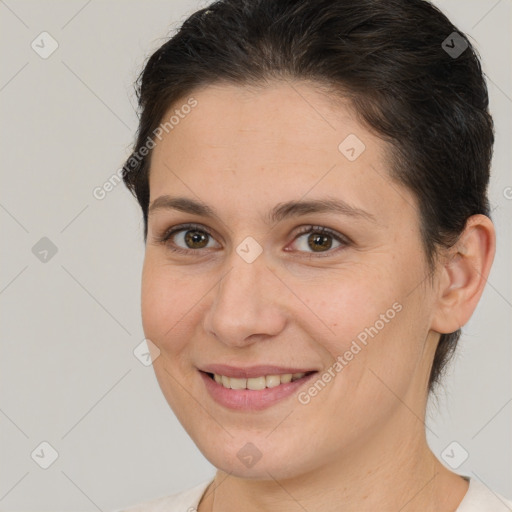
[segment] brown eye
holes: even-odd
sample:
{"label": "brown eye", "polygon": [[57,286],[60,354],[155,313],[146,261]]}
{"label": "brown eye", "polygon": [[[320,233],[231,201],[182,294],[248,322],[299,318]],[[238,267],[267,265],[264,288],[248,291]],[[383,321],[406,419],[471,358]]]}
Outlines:
{"label": "brown eye", "polygon": [[182,225],[174,227],[169,230],[162,236],[158,238],[158,242],[164,244],[169,250],[180,253],[189,253],[207,248],[212,248],[212,246],[207,245],[214,240],[210,232],[205,228],[194,225]]}
{"label": "brown eye", "polygon": [[[323,255],[324,252],[326,256],[336,253],[336,249],[342,248],[350,244],[350,240],[338,233],[322,226],[308,226],[303,228],[297,237],[295,238],[294,243],[297,244],[299,252],[305,252],[311,255]],[[338,245],[333,246],[333,242]],[[331,251],[330,249],[334,247]]]}
{"label": "brown eye", "polygon": [[308,236],[307,241],[310,248],[314,250],[319,249],[322,251],[330,249],[332,245],[332,235],[319,234],[315,233]]}
{"label": "brown eye", "polygon": [[184,239],[189,249],[197,249],[205,247],[207,244],[207,238],[209,235],[205,233],[198,230],[186,230]]}

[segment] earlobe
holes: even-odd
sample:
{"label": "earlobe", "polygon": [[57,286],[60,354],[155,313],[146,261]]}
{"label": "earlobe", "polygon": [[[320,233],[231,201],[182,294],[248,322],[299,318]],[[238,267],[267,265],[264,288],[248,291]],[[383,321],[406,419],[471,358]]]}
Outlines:
{"label": "earlobe", "polygon": [[431,327],[435,331],[441,333],[452,333],[467,323],[476,308],[488,278],[495,253],[495,231],[491,220],[486,216],[478,214],[470,217],[466,222],[466,226],[458,241],[449,251],[441,270],[441,276],[437,303]]}

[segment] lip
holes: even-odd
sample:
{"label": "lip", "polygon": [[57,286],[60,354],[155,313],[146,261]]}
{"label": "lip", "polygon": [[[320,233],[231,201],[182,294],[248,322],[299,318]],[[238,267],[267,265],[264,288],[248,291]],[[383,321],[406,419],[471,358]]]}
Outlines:
{"label": "lip", "polygon": [[[201,377],[209,394],[214,401],[222,406],[232,410],[247,411],[258,411],[268,408],[289,397],[319,372],[316,371],[292,382],[281,384],[275,387],[258,390],[236,390],[226,388],[210,377],[207,373],[217,373],[217,371],[205,373],[204,371],[198,371]],[[255,376],[278,374],[278,373],[264,373],[252,374]],[[286,371],[283,373],[300,373],[297,371]],[[256,368],[260,371],[261,367],[251,367],[251,372]],[[235,378],[240,375],[240,371],[237,375],[233,374]],[[229,376],[224,373],[220,372],[219,374]],[[277,367],[273,367],[274,372]]]}
{"label": "lip", "polygon": [[217,364],[208,365],[202,366],[199,370],[206,373],[213,373],[229,377],[240,378],[251,378],[270,375],[278,375],[300,373],[309,373],[317,370],[310,368],[300,368],[282,367],[271,365],[258,365],[247,367],[236,367],[228,365]]}

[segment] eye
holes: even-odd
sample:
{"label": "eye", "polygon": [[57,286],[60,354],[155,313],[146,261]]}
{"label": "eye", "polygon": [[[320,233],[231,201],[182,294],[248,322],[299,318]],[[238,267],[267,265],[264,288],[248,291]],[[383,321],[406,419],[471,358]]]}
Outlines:
{"label": "eye", "polygon": [[[191,252],[206,248],[213,248],[208,246],[208,240],[210,237],[213,241],[212,235],[209,230],[201,226],[194,224],[188,224],[184,225],[176,226],[166,231],[162,236],[158,237],[156,241],[165,245],[173,252],[187,254]],[[176,244],[182,244],[181,246]]]}
{"label": "eye", "polygon": [[326,256],[331,255],[336,250],[330,250],[333,246],[333,239],[338,245],[334,247],[337,249],[342,248],[350,244],[350,240],[346,237],[328,228],[320,226],[305,226],[300,230],[299,234],[294,240],[295,244],[298,242],[299,251],[304,252],[308,252],[307,249],[311,249],[310,255],[315,254],[321,256],[325,256],[321,253],[328,253]]}
{"label": "eye", "polygon": [[[201,249],[207,249],[216,248],[208,243],[213,241],[213,235],[208,229],[200,225],[194,224],[188,224],[171,227],[161,235],[156,237],[156,242],[166,245],[168,249],[176,253],[189,254],[197,252]],[[299,252],[304,252],[308,253],[308,249],[312,249],[307,256],[328,256],[340,248],[342,249],[351,243],[349,238],[328,228],[320,226],[304,226],[295,238],[293,242],[297,244]],[[333,239],[335,244],[333,251]]]}

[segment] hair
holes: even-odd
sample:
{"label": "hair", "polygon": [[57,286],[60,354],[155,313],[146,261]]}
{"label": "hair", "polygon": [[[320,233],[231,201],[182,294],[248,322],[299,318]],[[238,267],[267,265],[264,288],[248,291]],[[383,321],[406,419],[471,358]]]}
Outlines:
{"label": "hair", "polygon": [[[487,194],[494,139],[493,121],[488,109],[488,94],[478,55],[468,39],[435,6],[424,0],[218,0],[188,17],[173,37],[169,38],[148,60],[137,81],[136,88],[140,111],[140,119],[135,145],[123,168],[123,181],[141,205],[144,218],[144,241],[147,236],[150,156],[147,148],[169,108],[198,88],[225,83],[247,87],[268,85],[269,80],[304,80],[328,91],[334,99],[347,99],[360,122],[387,143],[390,150],[390,176],[413,193],[418,202],[422,240],[431,275],[439,249],[452,247],[466,226],[467,219],[474,214],[491,215]],[[441,334],[435,354],[428,383],[429,393],[440,380],[462,333],[458,331]],[[466,48],[460,55],[447,53],[447,47]]]}

